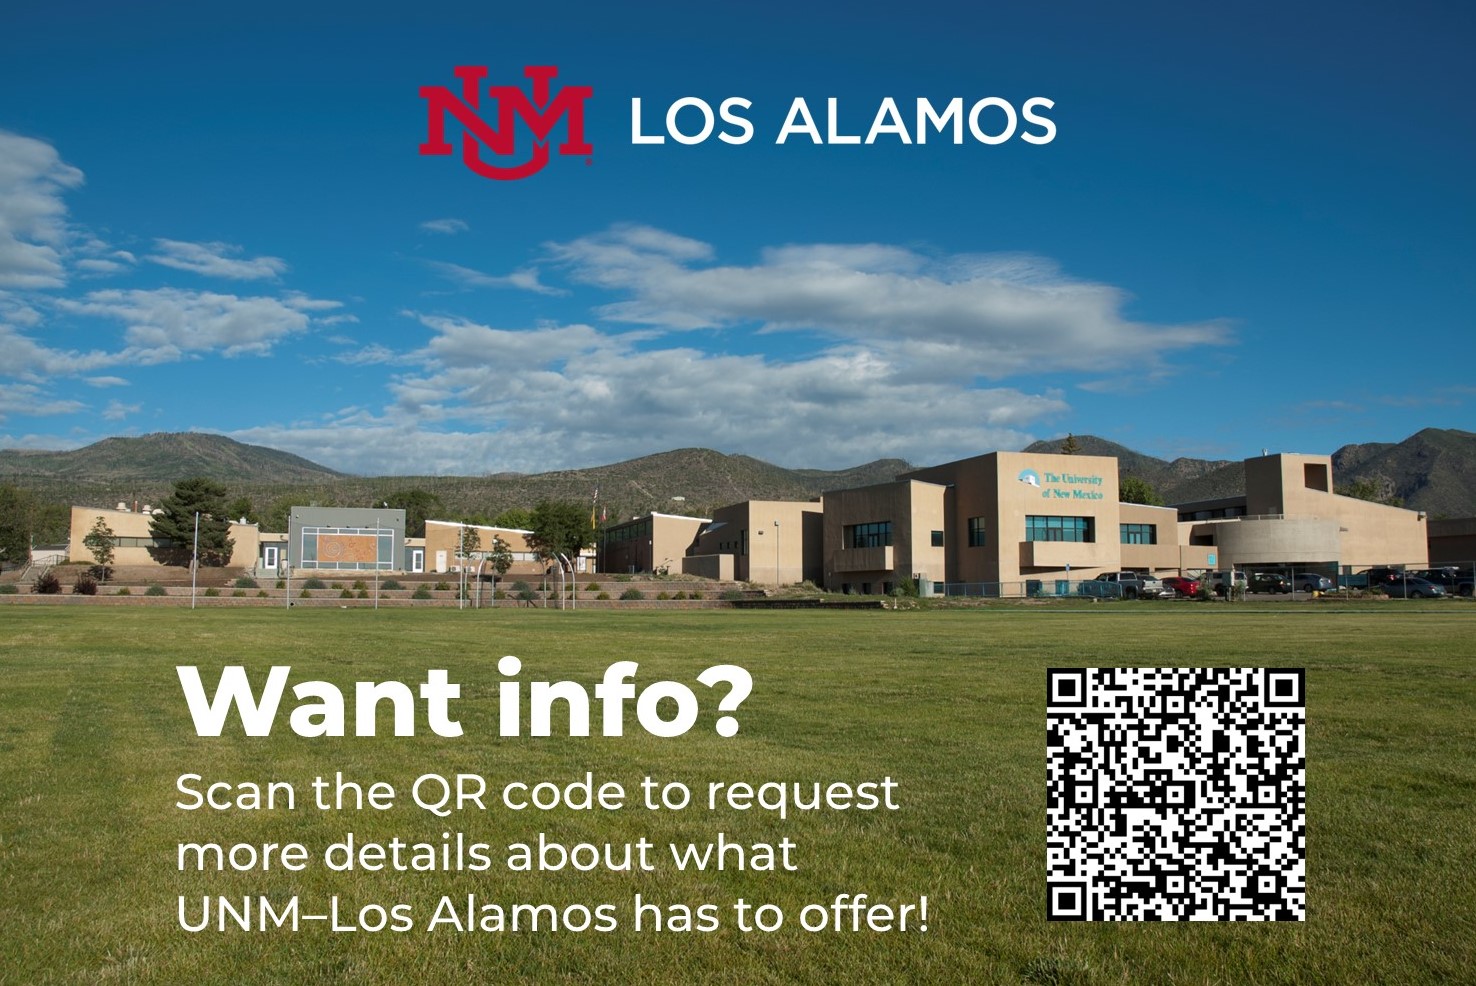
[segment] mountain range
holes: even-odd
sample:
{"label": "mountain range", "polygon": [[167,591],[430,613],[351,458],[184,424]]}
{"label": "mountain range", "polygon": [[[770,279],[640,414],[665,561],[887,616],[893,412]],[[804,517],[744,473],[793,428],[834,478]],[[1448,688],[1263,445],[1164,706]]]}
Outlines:
{"label": "mountain range", "polygon": [[[158,433],[135,437],[114,437],[71,451],[0,450],[0,482],[15,483],[53,501],[104,507],[120,501],[158,502],[178,479],[202,474],[226,484],[232,496],[246,495],[259,505],[284,498],[300,504],[367,505],[396,492],[419,488],[435,494],[450,516],[493,516],[509,507],[531,507],[543,499],[589,501],[599,489],[599,502],[613,520],[651,510],[704,515],[721,505],[748,499],[809,499],[828,491],[888,481],[913,467],[901,459],[881,459],[844,470],[788,469],[751,457],[695,448],[674,450],[607,465],[534,474],[502,473],[476,477],[414,476],[366,477],[347,475],[289,453],[205,433]],[[1476,434],[1459,430],[1425,429],[1401,442],[1346,445],[1333,454],[1335,484],[1341,489],[1360,482],[1434,517],[1476,516]],[[1121,476],[1137,476],[1152,485],[1169,504],[1238,494],[1244,490],[1244,470],[1240,461],[1181,458],[1170,461],[1148,456],[1094,435],[1073,436],[1081,454],[1117,456]],[[1064,438],[1028,445],[1026,452],[1059,452]]]}

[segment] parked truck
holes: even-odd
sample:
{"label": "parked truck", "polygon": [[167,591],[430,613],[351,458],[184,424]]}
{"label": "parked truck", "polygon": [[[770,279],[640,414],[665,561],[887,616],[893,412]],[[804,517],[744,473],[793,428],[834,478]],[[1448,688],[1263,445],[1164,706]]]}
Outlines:
{"label": "parked truck", "polygon": [[[1165,588],[1161,580],[1145,574],[1128,571],[1104,572],[1096,576],[1094,581],[1110,583],[1118,585],[1124,598],[1157,598],[1165,595]],[[1173,595],[1172,590],[1168,590],[1168,594]]]}

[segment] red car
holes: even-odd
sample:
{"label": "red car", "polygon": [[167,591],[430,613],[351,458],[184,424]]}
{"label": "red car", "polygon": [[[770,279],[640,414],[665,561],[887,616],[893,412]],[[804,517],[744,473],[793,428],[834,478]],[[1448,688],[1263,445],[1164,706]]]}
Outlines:
{"label": "red car", "polygon": [[1162,580],[1164,587],[1173,589],[1176,595],[1188,597],[1193,596],[1198,592],[1200,584],[1197,580],[1181,577],[1164,577]]}

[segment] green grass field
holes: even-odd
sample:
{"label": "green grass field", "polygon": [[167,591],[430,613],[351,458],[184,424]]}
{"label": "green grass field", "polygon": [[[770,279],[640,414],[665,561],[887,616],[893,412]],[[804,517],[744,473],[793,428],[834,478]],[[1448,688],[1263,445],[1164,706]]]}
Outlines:
{"label": "green grass field", "polygon": [[[1004,608],[965,612],[557,613],[3,608],[0,622],[0,983],[859,982],[1101,984],[1437,983],[1476,982],[1476,606],[1450,602],[1339,608],[1291,605]],[[1308,667],[1308,921],[1294,924],[1072,924],[1044,920],[1044,668],[1077,665],[1240,665]],[[421,682],[429,668],[446,668],[463,691],[453,710],[466,735],[438,738],[418,719],[416,737],[302,738],[287,730],[290,693],[271,737],[196,736],[173,666],[197,664],[211,689],[220,666],[246,663],[258,683],[272,664],[292,664],[294,680]],[[422,773],[481,773],[498,789],[510,780],[620,782],[633,805],[617,812],[484,810],[439,820],[405,800],[389,811],[180,811],[175,778],[190,771],[218,781],[291,781],[303,797],[313,776],[335,773],[404,790]],[[592,688],[612,661],[639,661],[638,686],[673,678],[699,691],[703,713],[687,736],[659,740],[640,731],[628,702],[624,737],[499,738],[496,660],[507,653],[523,659],[521,681],[573,679]],[[301,842],[317,852],[352,831],[357,839],[441,842],[444,831],[491,844],[497,866],[485,873],[304,872],[178,873],[178,841]],[[796,872],[681,872],[654,851],[655,873],[511,873],[500,851],[515,841],[709,843],[720,833],[745,845],[793,839]],[[341,934],[309,921],[299,930],[186,932],[178,926],[177,899],[261,894],[322,910],[335,894],[347,920],[369,903],[412,905],[415,931]],[[706,810],[708,782],[897,780],[900,811],[796,812]],[[470,893],[484,903],[613,904],[618,931],[423,930],[443,894],[461,901]],[[896,906],[929,898],[927,931],[802,931],[800,908],[858,893]],[[693,681],[704,667],[739,663],[755,680],[734,739],[715,736],[716,697]],[[720,905],[718,931],[633,931],[630,907],[635,894],[660,905]],[[638,786],[644,776],[691,785],[695,806],[676,813],[641,808]],[[777,904],[787,920],[775,933],[739,931],[732,903]]]}

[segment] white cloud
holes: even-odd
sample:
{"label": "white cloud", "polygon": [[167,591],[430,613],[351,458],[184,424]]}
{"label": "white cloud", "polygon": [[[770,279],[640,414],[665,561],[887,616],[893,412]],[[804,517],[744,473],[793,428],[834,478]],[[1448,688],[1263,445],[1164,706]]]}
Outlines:
{"label": "white cloud", "polygon": [[20,415],[32,417],[71,414],[85,409],[85,405],[75,400],[59,399],[51,396],[42,388],[32,384],[6,383],[0,385],[0,421],[4,421],[10,415]]}
{"label": "white cloud", "polygon": [[64,192],[82,185],[84,173],[62,161],[53,146],[43,141],[0,130],[0,288],[40,289],[61,287],[66,281],[64,258],[67,236]]}
{"label": "white cloud", "polygon": [[123,378],[115,376],[99,376],[87,378],[85,382],[91,386],[99,388],[122,386],[129,386],[129,381]]}
{"label": "white cloud", "polygon": [[531,268],[523,268],[506,275],[492,275],[459,265],[447,262],[429,260],[424,263],[448,280],[465,288],[488,287],[500,288],[509,287],[545,295],[562,295],[568,292],[542,284],[539,279],[539,271]]}
{"label": "white cloud", "polygon": [[440,219],[430,220],[420,223],[420,229],[427,232],[437,233],[450,235],[462,232],[468,231],[470,227],[465,221],[453,218],[444,218]]}
{"label": "white cloud", "polygon": [[151,290],[112,290],[91,292],[80,300],[57,301],[58,307],[68,312],[114,319],[125,322],[128,348],[120,357],[123,362],[150,364],[175,361],[185,353],[217,350],[228,356],[267,354],[279,339],[307,330],[310,319],[303,309],[338,304],[299,297],[285,301],[269,297],[239,297],[235,295],[162,288]]}
{"label": "white cloud", "polygon": [[[894,366],[883,356],[861,347],[839,347],[792,361],[706,353],[689,347],[659,347],[646,331],[612,335],[587,325],[546,326],[520,331],[499,329],[452,316],[414,315],[434,333],[428,345],[410,356],[420,367],[391,381],[394,402],[377,416],[358,410],[333,420],[252,430],[248,440],[266,442],[354,472],[472,473],[508,469],[536,471],[620,460],[667,448],[705,445],[792,465],[841,467],[889,454],[924,462],[1028,443],[1032,424],[1067,410],[1059,393],[1031,394],[1008,388],[958,388],[898,380]],[[393,353],[367,350],[346,358],[356,361],[390,361]]]}
{"label": "white cloud", "polygon": [[958,255],[935,258],[886,244],[796,245],[767,249],[755,265],[701,266],[714,255],[710,246],[647,227],[618,226],[599,234],[548,246],[552,258],[568,266],[574,279],[627,294],[629,299],[604,306],[599,313],[609,320],[683,330],[752,326],[764,331],[811,330],[887,353],[890,362],[910,379],[959,380],[1056,371],[1099,371],[1108,368],[1159,363],[1164,352],[1223,342],[1227,331],[1222,323],[1154,324],[1129,319],[1123,312],[1129,296],[1119,288],[1068,277],[1049,260],[1020,255]]}
{"label": "white cloud", "polygon": [[105,420],[114,421],[121,420],[140,411],[142,407],[142,403],[125,404],[117,400],[111,400],[101,415]]}
{"label": "white cloud", "polygon": [[115,365],[125,359],[124,355],[96,350],[85,352],[55,349],[41,344],[9,327],[0,325],[0,352],[4,353],[3,375],[35,382],[48,377],[70,375],[89,372]]}
{"label": "white cloud", "polygon": [[249,259],[236,257],[242,252],[242,247],[220,242],[198,243],[165,239],[155,239],[157,253],[148,255],[145,259],[160,265],[205,275],[237,280],[272,279],[287,271],[287,263],[280,258],[265,256]]}

